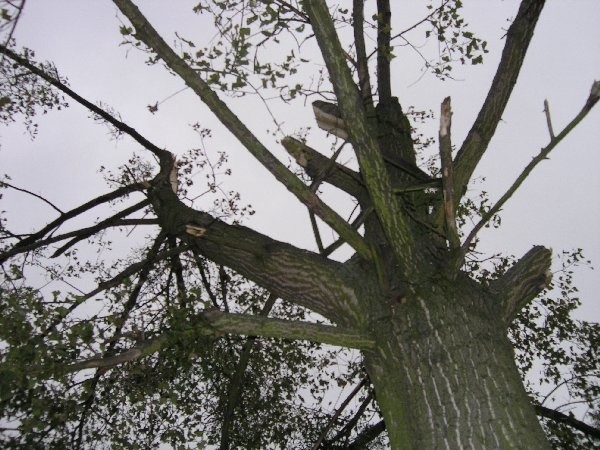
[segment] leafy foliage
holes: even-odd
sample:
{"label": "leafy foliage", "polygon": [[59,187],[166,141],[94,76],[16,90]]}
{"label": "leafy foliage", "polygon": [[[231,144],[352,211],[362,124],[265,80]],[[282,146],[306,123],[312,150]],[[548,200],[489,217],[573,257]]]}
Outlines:
{"label": "leafy foliage", "polygon": [[[0,123],[6,124],[22,120],[32,138],[36,135],[38,126],[33,119],[37,114],[45,114],[54,109],[59,110],[68,106],[63,95],[33,74],[3,56],[0,59],[0,84],[3,88],[0,97]],[[62,78],[53,63],[41,63],[40,68],[66,84],[66,79]],[[35,57],[35,51],[26,48],[21,51],[21,56],[29,61]]]}

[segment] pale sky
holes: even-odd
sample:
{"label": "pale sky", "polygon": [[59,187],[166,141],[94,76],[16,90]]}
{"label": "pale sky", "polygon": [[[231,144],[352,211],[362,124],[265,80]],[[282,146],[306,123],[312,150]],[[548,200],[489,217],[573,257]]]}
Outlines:
{"label": "pale sky", "polygon": [[[29,0],[16,33],[17,43],[34,49],[39,59],[52,60],[74,90],[90,100],[105,102],[121,113],[123,119],[156,144],[178,154],[200,143],[188,124],[198,122],[214,130],[214,138],[206,143],[212,151],[227,150],[234,176],[227,178],[225,188],[241,191],[243,202],[252,204],[257,214],[244,223],[272,236],[306,248],[315,249],[306,210],[213,119],[205,106],[188,90],[161,105],[158,115],[151,115],[145,107],[182,89],[183,82],[167,73],[161,66],[146,67],[144,55],[119,44],[122,39],[119,33],[120,17],[115,6],[108,0],[51,1]],[[542,101],[548,98],[556,134],[581,110],[593,81],[600,77],[600,2],[593,0],[549,0],[541,17],[516,88],[490,148],[476,174],[487,177],[481,188],[489,192],[493,203],[504,191],[549,138]],[[581,247],[599,270],[579,270],[576,280],[584,303],[580,317],[600,319],[597,293],[600,289],[600,239],[596,230],[600,219],[600,203],[596,196],[600,189],[600,109],[598,105],[538,168],[503,209],[501,229],[482,232],[482,250],[522,255],[533,245],[543,244],[556,251]],[[39,136],[32,143],[21,126],[0,129],[0,171],[11,175],[15,184],[42,194],[67,210],[107,190],[98,171],[99,166],[115,167],[123,163],[138,146],[126,138],[116,142],[110,140],[105,127],[95,124],[79,106],[74,105],[65,112],[53,112],[41,119]],[[408,49],[399,47],[393,68],[394,92],[403,106],[438,111],[443,97],[452,96],[454,145],[460,146],[485,97],[499,59],[508,19],[515,16],[518,1],[474,0],[465,2],[464,14],[473,31],[488,42],[489,51],[482,66],[457,67],[456,81],[439,82],[429,74],[420,79],[419,59]],[[194,2],[146,0],[136,2],[171,44],[176,30],[190,38],[208,40],[215,36],[206,23],[190,12]],[[265,109],[256,99],[224,99],[283,162],[289,160],[284,151],[265,130],[274,128]],[[316,128],[310,105],[298,101],[290,106],[273,106],[275,113],[285,122],[284,129],[289,135],[301,127],[312,126],[307,143],[328,155],[330,146],[324,133]],[[16,195],[7,195],[1,208],[9,211],[10,225],[36,228],[49,212],[44,205]],[[396,13],[397,30],[408,26],[423,13]],[[349,203],[328,195],[333,207],[347,208]],[[437,135],[437,124],[434,120],[426,131],[430,135]],[[423,44],[423,30],[414,35],[416,44]],[[310,44],[302,51],[316,59]],[[393,1],[411,8],[416,3]]]}

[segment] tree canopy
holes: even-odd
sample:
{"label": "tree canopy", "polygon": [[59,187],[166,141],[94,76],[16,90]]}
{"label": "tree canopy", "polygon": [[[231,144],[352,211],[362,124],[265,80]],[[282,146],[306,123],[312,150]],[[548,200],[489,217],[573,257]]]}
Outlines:
{"label": "tree canopy", "polygon": [[[501,212],[530,175],[590,113],[600,98],[600,81],[580,88],[579,108],[560,127],[547,101],[539,118],[549,137],[497,198],[487,194],[477,172],[497,133],[544,12],[544,0],[523,0],[514,10],[500,43],[489,44],[467,21],[461,0],[447,0],[410,6],[385,0],[327,3],[323,0],[221,0],[191,2],[178,24],[151,5],[124,0],[111,1],[118,13],[111,25],[128,57],[118,65],[147,65],[144,73],[166,73],[175,82],[163,96],[140,89],[138,109],[145,114],[128,117],[99,97],[103,85],[135,90],[144,79],[93,81],[95,87],[81,90],[68,71],[20,44],[19,27],[33,3],[0,0],[0,121],[37,145],[52,117],[79,115],[101,127],[106,146],[118,151],[91,155],[100,183],[89,196],[58,136],[49,152],[57,164],[46,167],[48,187],[65,186],[62,198],[54,199],[30,177],[5,174],[0,182],[4,202],[0,225],[0,367],[1,443],[4,448],[403,448],[600,448],[600,325],[574,315],[581,303],[574,282],[575,268],[590,265],[582,249],[554,251],[536,244],[522,256],[485,252],[481,231],[501,229]],[[445,86],[487,61],[491,48],[498,48],[497,68],[461,141],[453,137],[453,119],[461,114],[455,98],[440,98],[436,112],[408,103],[397,81],[400,72],[433,79]],[[311,234],[315,242],[305,245],[273,238],[267,231],[245,226],[272,201],[267,175],[284,187],[309,218],[289,231]],[[205,104],[197,120],[187,124],[196,141],[192,149],[160,138],[151,128],[169,119],[170,106]],[[251,184],[264,185],[261,205],[247,205],[242,194],[228,186],[235,160],[249,155],[263,167],[248,169]],[[289,130],[285,115],[309,110],[311,122]],[[75,124],[54,122],[55,134],[84,135]],[[225,152],[217,136],[225,131],[236,139]],[[287,205],[275,205],[277,217],[285,218]],[[405,14],[411,23],[395,22]]]}

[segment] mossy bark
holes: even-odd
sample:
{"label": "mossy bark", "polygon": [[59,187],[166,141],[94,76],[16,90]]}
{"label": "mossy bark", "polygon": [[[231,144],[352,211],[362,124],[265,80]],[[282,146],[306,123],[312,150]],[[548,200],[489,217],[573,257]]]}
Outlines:
{"label": "mossy bark", "polygon": [[403,300],[403,304],[393,307],[389,316],[375,324],[371,329],[376,341],[376,350],[365,352],[365,360],[368,372],[375,389],[377,401],[385,420],[392,449],[550,449],[549,445],[540,426],[516,368],[512,348],[507,338],[503,322],[495,307],[480,289],[455,289],[453,294],[433,288],[426,296],[423,292]]}

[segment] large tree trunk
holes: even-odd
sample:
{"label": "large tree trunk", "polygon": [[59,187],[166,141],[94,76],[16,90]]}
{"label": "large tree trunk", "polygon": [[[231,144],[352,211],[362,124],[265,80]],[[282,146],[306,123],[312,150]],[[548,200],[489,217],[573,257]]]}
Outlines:
{"label": "large tree trunk", "polygon": [[465,279],[457,283],[460,289],[439,286],[422,290],[412,298],[401,299],[399,304],[392,306],[388,317],[383,317],[371,332],[376,335],[377,350],[365,353],[367,369],[375,389],[377,401],[384,417],[392,448],[399,449],[543,449],[550,448],[530,403],[515,365],[513,351],[507,338],[505,326],[492,298]]}

